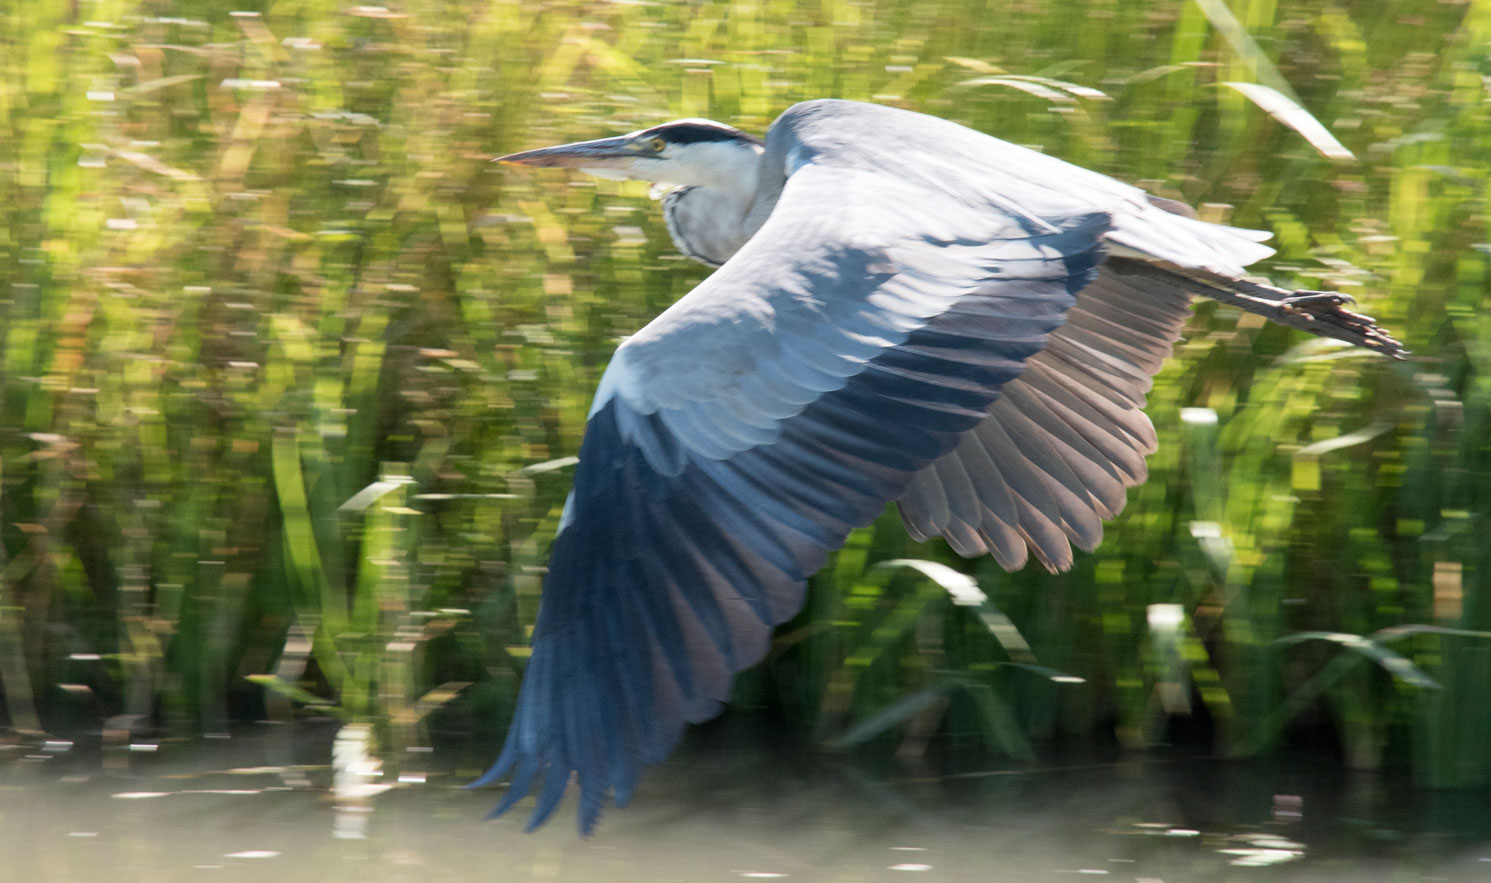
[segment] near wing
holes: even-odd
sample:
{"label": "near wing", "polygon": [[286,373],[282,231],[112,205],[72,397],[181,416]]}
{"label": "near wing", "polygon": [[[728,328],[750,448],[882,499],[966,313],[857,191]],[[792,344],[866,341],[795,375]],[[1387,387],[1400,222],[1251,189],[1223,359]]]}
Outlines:
{"label": "near wing", "polygon": [[[835,151],[832,137],[789,112],[772,129],[765,162],[791,173],[766,224],[733,259],[620,348],[603,379],[589,420],[572,493],[552,555],[530,661],[503,753],[478,784],[513,777],[498,814],[537,787],[533,826],[552,813],[573,775],[580,785],[579,827],[591,830],[609,791],[619,805],[628,799],[644,766],[661,761],[677,742],[684,724],[714,717],[729,696],[733,674],[762,659],[773,627],[797,613],[805,582],[853,528],[870,522],[927,465],[949,453],[1047,339],[1101,262],[1110,214],[1050,188],[1005,182],[996,195],[923,163],[916,178]],[[881,132],[893,145],[906,116],[888,113]]]}

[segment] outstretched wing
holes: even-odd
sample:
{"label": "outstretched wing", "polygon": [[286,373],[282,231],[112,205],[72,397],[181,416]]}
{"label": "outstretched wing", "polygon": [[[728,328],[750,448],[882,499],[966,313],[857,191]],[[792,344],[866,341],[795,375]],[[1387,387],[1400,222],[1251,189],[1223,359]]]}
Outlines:
{"label": "outstretched wing", "polygon": [[1179,286],[1151,278],[1137,279],[1120,271],[1128,261],[1111,257],[1101,268],[1098,279],[1080,292],[1063,325],[1051,333],[1047,348],[1030,359],[1023,374],[1005,386],[980,423],[963,435],[955,449],[917,474],[898,503],[909,533],[919,541],[941,534],[958,553],[968,558],[990,554],[1008,571],[1024,567],[1029,551],[1052,572],[1072,566],[1074,547],[1091,552],[1102,540],[1102,521],[1115,517],[1125,504],[1126,490],[1147,478],[1146,456],[1155,450],[1157,437],[1143,409],[1147,392],[1190,314],[1190,294]]}
{"label": "outstretched wing", "polygon": [[[785,172],[779,200],[757,235],[721,269],[621,347],[604,375],[589,421],[572,492],[556,539],[528,667],[505,748],[482,784],[513,776],[499,814],[537,787],[533,826],[552,813],[572,776],[579,778],[581,830],[593,828],[608,792],[620,805],[628,799],[644,766],[664,759],[685,725],[714,716],[729,695],[733,675],[763,658],[773,628],[801,606],[805,580],[855,527],[868,523],[928,464],[947,454],[1045,342],[1101,262],[1110,213],[1060,190],[1019,180],[969,180],[962,172],[969,158],[940,156],[938,141],[923,142],[926,118],[879,108],[873,118],[884,157],[848,149],[832,115],[810,105],[790,110],[771,130],[763,166]],[[926,153],[913,174],[889,161],[913,138]]]}

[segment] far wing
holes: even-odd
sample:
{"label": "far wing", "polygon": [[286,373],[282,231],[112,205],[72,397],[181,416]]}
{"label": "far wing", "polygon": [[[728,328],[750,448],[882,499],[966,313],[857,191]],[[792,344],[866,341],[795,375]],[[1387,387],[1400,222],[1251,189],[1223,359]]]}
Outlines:
{"label": "far wing", "polygon": [[[805,581],[854,528],[872,520],[926,465],[948,453],[1044,343],[1100,263],[1109,215],[1045,190],[1021,194],[1018,214],[978,196],[953,175],[906,178],[883,166],[845,160],[830,139],[807,139],[786,116],[773,129],[767,152],[792,172],[766,224],[735,258],[620,348],[604,377],[587,428],[571,499],[555,544],[529,665],[503,752],[482,783],[513,776],[499,813],[537,787],[536,825],[552,813],[572,776],[580,782],[580,828],[591,830],[608,793],[624,804],[644,767],[665,758],[685,725],[714,716],[729,696],[733,675],[763,658],[772,628],[800,609]],[[893,117],[880,133],[891,143],[902,136]]]}
{"label": "far wing", "polygon": [[1006,385],[984,420],[963,435],[955,449],[917,474],[898,503],[909,532],[920,541],[940,534],[965,558],[990,554],[1008,571],[1025,566],[1028,549],[1051,571],[1065,570],[1073,564],[1072,546],[1090,552],[1101,542],[1103,520],[1114,518],[1124,506],[1126,490],[1147,478],[1146,456],[1156,449],[1155,431],[1143,410],[1146,394],[1190,314],[1190,295],[1179,287],[1123,274],[1124,259],[1111,259],[1102,266],[1098,279],[1081,292],[1064,325],[1052,332],[1047,348],[1030,359],[1023,375]]}

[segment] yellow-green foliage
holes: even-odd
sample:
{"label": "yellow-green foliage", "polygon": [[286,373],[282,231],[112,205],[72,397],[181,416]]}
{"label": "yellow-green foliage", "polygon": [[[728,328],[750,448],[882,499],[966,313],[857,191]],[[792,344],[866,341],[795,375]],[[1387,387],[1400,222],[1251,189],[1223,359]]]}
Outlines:
{"label": "yellow-green foliage", "polygon": [[[759,131],[793,101],[828,96],[878,101],[942,115],[1200,205],[1205,216],[1273,230],[1281,253],[1266,270],[1284,285],[1345,290],[1404,339],[1417,358],[1397,364],[1317,345],[1225,309],[1203,306],[1150,399],[1163,447],[1101,549],[1061,577],[956,562],[941,547],[914,548],[886,518],[815,583],[807,617],[784,630],[778,655],[742,688],[780,703],[804,731],[827,737],[857,718],[897,723],[941,704],[1007,752],[1026,754],[1026,740],[1111,719],[1136,743],[1154,735],[1156,686],[1184,673],[1232,748],[1258,750],[1316,698],[1353,729],[1348,758],[1367,765],[1398,751],[1435,784],[1491,782],[1486,630],[1491,629],[1491,313],[1487,306],[1491,232],[1491,2],[1166,1],[1065,3],[874,0],[653,3],[422,2],[386,9],[307,0],[252,4],[9,0],[0,11],[0,672],[12,726],[61,727],[120,712],[151,716],[175,731],[222,730],[245,701],[326,699],[341,715],[384,721],[398,740],[442,702],[499,728],[514,692],[554,519],[569,478],[563,467],[524,469],[576,453],[589,397],[614,343],[694,285],[705,271],[676,257],[644,187],[500,170],[489,156],[701,114]],[[1086,683],[1027,676],[981,622],[909,576],[870,575],[877,560],[930,556],[966,568],[1027,639],[1036,661]],[[1443,688],[1417,687],[1379,653],[1322,681],[1349,641],[1278,642],[1297,630],[1359,635],[1404,622],[1466,630],[1396,635],[1392,649]],[[1222,82],[1258,82],[1294,96],[1357,157],[1333,161]],[[1173,640],[1156,641],[1145,621],[1151,603],[1181,604],[1186,616]],[[1181,420],[1181,408],[1210,409],[1216,419]]]}

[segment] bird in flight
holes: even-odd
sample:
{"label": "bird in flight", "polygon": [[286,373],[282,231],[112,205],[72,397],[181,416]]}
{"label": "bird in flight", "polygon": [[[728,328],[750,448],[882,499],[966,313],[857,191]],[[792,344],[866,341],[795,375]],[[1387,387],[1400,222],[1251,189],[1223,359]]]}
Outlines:
{"label": "bird in flight", "polygon": [[607,797],[627,803],[644,768],[666,758],[687,724],[714,718],[730,695],[733,675],[763,659],[774,627],[799,611],[809,575],[893,500],[913,538],[941,536],[962,556],[990,555],[1007,570],[1035,559],[1054,572],[1072,566],[1074,549],[1093,550],[1157,445],[1144,398],[1199,294],[1317,334],[1401,358],[1399,343],[1337,293],[1288,291],[1244,279],[1244,267],[1272,254],[1263,233],[1199,221],[1187,208],[1096,173],[935,117],[851,101],[817,100],[786,109],[761,140],[728,125],[690,118],[615,137],[520,152],[498,159],[509,165],[574,168],[602,177],[651,181],[678,250],[719,269],[620,346],[601,378],[556,538],[515,715],[498,761],[474,786],[512,777],[496,815],[537,789],[530,829],[548,818],[576,778],[581,832],[592,832]]}

